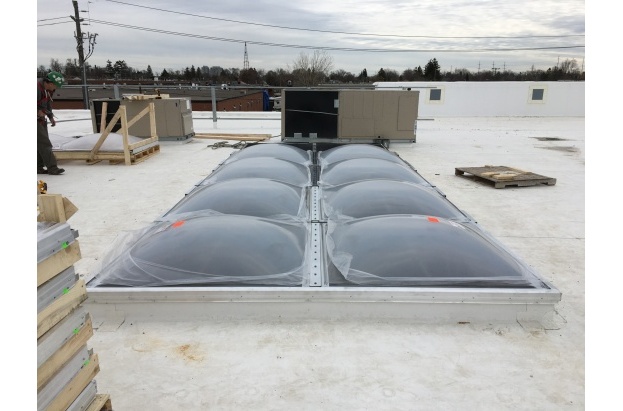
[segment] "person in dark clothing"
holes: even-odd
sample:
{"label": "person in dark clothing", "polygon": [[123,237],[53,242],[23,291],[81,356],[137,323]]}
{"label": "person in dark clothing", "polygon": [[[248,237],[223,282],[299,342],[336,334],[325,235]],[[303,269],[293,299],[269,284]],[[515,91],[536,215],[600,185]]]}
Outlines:
{"label": "person in dark clothing", "polygon": [[58,175],[62,174],[65,170],[57,166],[57,161],[52,149],[52,144],[49,137],[47,126],[48,118],[53,128],[56,124],[52,110],[52,95],[56,89],[62,87],[64,80],[62,74],[52,71],[44,78],[38,79],[37,84],[37,174],[47,174]]}

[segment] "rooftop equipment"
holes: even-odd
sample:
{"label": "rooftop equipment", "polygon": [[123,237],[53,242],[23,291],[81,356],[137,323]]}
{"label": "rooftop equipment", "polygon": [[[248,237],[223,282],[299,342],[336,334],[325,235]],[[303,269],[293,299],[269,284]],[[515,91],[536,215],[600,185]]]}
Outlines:
{"label": "rooftop equipment", "polygon": [[416,135],[419,95],[419,91],[403,90],[316,90],[287,88],[282,91],[282,141],[329,140],[341,142],[381,142],[388,146],[391,141],[416,142]]}
{"label": "rooftop equipment", "polygon": [[[128,118],[132,118],[146,108],[149,103],[154,103],[156,126],[156,133],[161,141],[175,141],[186,140],[195,135],[192,119],[192,113],[191,102],[189,98],[172,98],[164,97],[160,98],[156,96],[133,95],[118,99],[97,99],[91,100],[90,108],[94,134],[101,132],[102,114],[102,102],[108,102],[106,125],[110,121],[120,105],[126,106]],[[151,126],[148,118],[141,118],[135,123],[129,126],[128,134],[138,137],[151,137]],[[121,124],[112,129],[113,132],[119,131]]]}

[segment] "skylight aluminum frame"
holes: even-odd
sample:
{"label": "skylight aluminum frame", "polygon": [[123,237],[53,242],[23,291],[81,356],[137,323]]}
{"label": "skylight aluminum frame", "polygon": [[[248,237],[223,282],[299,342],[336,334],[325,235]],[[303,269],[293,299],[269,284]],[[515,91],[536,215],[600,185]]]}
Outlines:
{"label": "skylight aluminum frame", "polygon": [[122,317],[126,320],[190,321],[211,319],[222,320],[237,318],[258,320],[279,319],[297,320],[306,318],[327,319],[351,318],[368,319],[401,319],[419,322],[504,322],[527,321],[541,322],[554,311],[555,305],[561,298],[560,292],[553,287],[541,290],[475,289],[369,287],[361,288],[335,287],[303,287],[291,288],[269,287],[182,287],[142,288],[90,288],[85,305],[94,317],[104,320]]}
{"label": "skylight aluminum frame", "polygon": [[[385,319],[392,318],[428,322],[535,321],[540,322],[555,311],[555,304],[561,300],[561,293],[552,285],[537,275],[538,280],[543,284],[543,288],[535,289],[448,287],[412,287],[330,286],[327,273],[328,255],[323,242],[327,229],[327,222],[322,209],[322,189],[313,182],[307,191],[309,211],[307,223],[309,227],[310,245],[321,249],[318,257],[313,253],[307,254],[310,260],[308,278],[301,287],[244,286],[228,287],[89,287],[87,283],[88,298],[86,303],[95,317],[114,319],[155,319],[166,321],[237,318],[262,319],[274,318],[285,319],[320,318],[370,318]],[[317,157],[315,141],[312,145],[315,161]],[[446,197],[439,189],[431,185],[441,196]],[[411,165],[405,162],[412,169],[417,172]],[[312,164],[310,170],[317,166]]]}

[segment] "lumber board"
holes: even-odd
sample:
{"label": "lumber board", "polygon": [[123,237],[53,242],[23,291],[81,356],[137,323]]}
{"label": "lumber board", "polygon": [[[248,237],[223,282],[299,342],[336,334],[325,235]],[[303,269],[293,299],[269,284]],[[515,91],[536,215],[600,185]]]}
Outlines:
{"label": "lumber board", "polygon": [[91,382],[89,382],[85,388],[65,411],[85,411],[90,404],[95,400],[97,393],[97,383],[94,378]]}
{"label": "lumber board", "polygon": [[[123,114],[125,117],[125,107],[121,105],[115,114],[114,114],[112,119],[106,126],[101,133],[100,137],[90,152],[90,158],[97,153],[112,130]],[[101,123],[101,128],[103,128],[105,124]]]}
{"label": "lumber board", "polygon": [[111,411],[113,410],[111,402],[110,395],[108,394],[97,394],[94,400],[89,406],[86,411]]}
{"label": "lumber board", "polygon": [[107,114],[108,103],[105,100],[102,105],[101,119],[100,128],[100,132],[106,128]]}
{"label": "lumber board", "polygon": [[135,143],[129,145],[128,148],[131,154],[134,154],[135,149],[158,141],[158,137],[152,137],[148,138],[143,139],[145,140],[135,142]]}
{"label": "lumber board", "polygon": [[129,138],[128,131],[129,129],[127,115],[127,110],[125,106],[119,106],[119,110],[123,109],[123,114],[121,118],[121,131],[123,143],[124,161],[126,165],[131,165],[131,154],[128,146],[129,144]]}
{"label": "lumber board", "polygon": [[91,354],[88,361],[59,394],[53,400],[46,409],[46,411],[51,411],[66,410],[93,379],[99,371],[99,360],[97,354]]}
{"label": "lumber board", "polygon": [[243,141],[263,141],[268,140],[273,136],[270,134],[251,134],[219,133],[195,133],[194,138],[205,139],[219,139]]}
{"label": "lumber board", "polygon": [[38,263],[37,270],[37,285],[38,287],[65,270],[81,259],[81,254],[78,240],[76,240],[63,249],[60,249],[57,253]]}
{"label": "lumber board", "polygon": [[78,352],[87,342],[93,335],[92,321],[89,315],[85,324],[85,325],[78,330],[76,330],[74,335],[64,344],[44,363],[37,369],[37,390],[39,390],[50,381],[53,376],[72,358],[78,353]]}
{"label": "lumber board", "polygon": [[39,313],[37,317],[37,338],[39,338],[73,311],[81,303],[87,298],[86,288],[84,280],[80,279],[73,287],[68,290],[66,294],[59,298]]}
{"label": "lumber board", "polygon": [[37,201],[39,209],[39,213],[37,219],[40,222],[51,222],[64,223],[79,210],[71,201],[59,194],[41,194],[37,196]]}
{"label": "lumber board", "polygon": [[64,211],[62,195],[54,194],[42,194],[37,197],[37,204],[39,208],[39,213],[37,217],[37,221],[42,222],[46,221],[62,223],[67,221]]}

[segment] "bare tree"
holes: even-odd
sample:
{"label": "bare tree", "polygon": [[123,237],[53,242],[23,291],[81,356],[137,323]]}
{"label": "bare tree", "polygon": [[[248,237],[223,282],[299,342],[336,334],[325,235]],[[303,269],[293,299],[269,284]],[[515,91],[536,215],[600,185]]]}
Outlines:
{"label": "bare tree", "polygon": [[63,73],[64,71],[64,66],[60,63],[58,59],[51,59],[50,64],[50,70],[59,72]]}
{"label": "bare tree", "polygon": [[560,64],[560,70],[564,73],[571,73],[575,71],[579,71],[577,61],[574,59],[569,60],[568,58]]}
{"label": "bare tree", "polygon": [[294,61],[292,73],[295,77],[296,83],[306,86],[313,86],[325,82],[333,66],[333,59],[325,50],[315,50],[312,56],[303,53]]}

